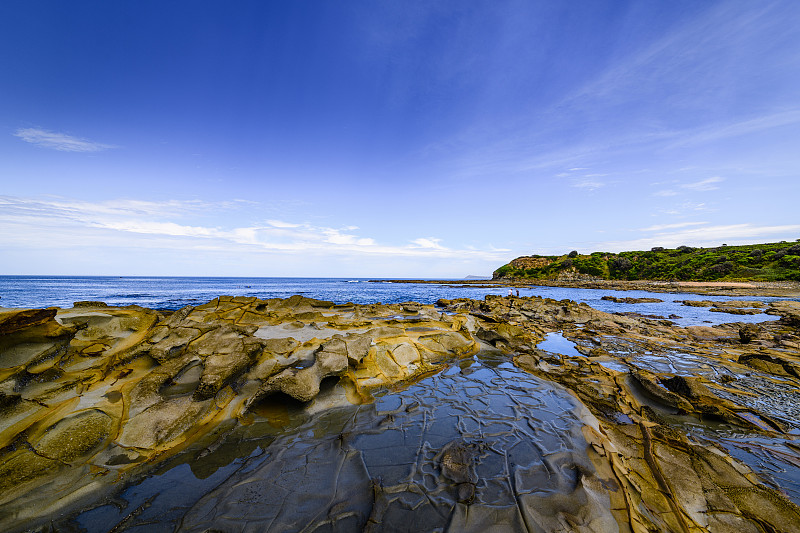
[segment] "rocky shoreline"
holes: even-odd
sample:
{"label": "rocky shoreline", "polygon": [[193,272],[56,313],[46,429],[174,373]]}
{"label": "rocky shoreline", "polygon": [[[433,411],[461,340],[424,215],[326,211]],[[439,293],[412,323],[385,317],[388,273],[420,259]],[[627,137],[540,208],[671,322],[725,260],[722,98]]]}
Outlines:
{"label": "rocky shoreline", "polygon": [[507,278],[488,280],[405,280],[401,279],[369,280],[371,282],[436,284],[457,287],[495,288],[500,287],[557,287],[628,291],[636,290],[669,293],[687,293],[720,296],[749,296],[795,298],[800,298],[800,282],[789,281],[775,282],[744,281],[738,282],[659,281],[649,280],[606,280],[584,276],[574,276],[576,277],[553,280],[538,280]]}
{"label": "rocky shoreline", "polygon": [[[173,312],[78,301],[73,308],[0,309],[0,528],[6,531],[80,530],[79,517],[113,501],[125,518],[102,526],[117,531],[146,526],[136,518],[152,504],[127,507],[121,492],[177,460],[199,467],[236,435],[282,425],[287,408],[321,424],[304,440],[326,459],[303,452],[298,458],[270,459],[268,444],[258,445],[269,453],[245,479],[234,476],[181,512],[177,530],[205,530],[216,527],[269,530],[269,524],[303,523],[308,530],[329,530],[338,522],[362,531],[407,531],[415,524],[438,530],[480,531],[501,522],[542,531],[800,531],[800,302],[779,300],[764,309],[781,320],[754,324],[678,327],[666,320],[604,313],[568,300],[490,296],[480,299],[439,300],[436,306],[411,302],[389,305],[338,304],[296,296],[286,299],[224,297]],[[572,450],[568,459],[548,442],[552,422],[538,423],[517,406],[494,422],[509,427],[498,442],[489,427],[477,433],[467,427],[491,416],[499,407],[461,419],[491,395],[512,394],[489,385],[448,408],[449,415],[434,415],[436,397],[366,422],[365,435],[380,436],[380,448],[364,447],[363,439],[326,421],[335,406],[367,406],[397,390],[425,389],[425,383],[442,372],[464,375],[478,359],[523,373],[553,392],[536,392],[533,380],[516,382],[510,406],[564,393],[573,399],[562,407]],[[436,439],[423,431],[416,460],[394,457],[415,411],[423,410],[422,429],[452,416],[459,438]],[[258,502],[277,508],[269,517],[252,505],[226,511],[233,500],[248,500],[241,484],[288,475],[292,471],[290,492],[259,493]],[[319,486],[310,464],[329,464],[336,477],[335,498],[323,492],[313,506],[298,496],[296,485]],[[418,484],[407,481],[388,487],[384,471],[402,467],[421,473]],[[524,458],[508,454],[520,430],[536,448]],[[491,480],[478,474],[500,460]],[[405,523],[402,513],[413,510],[415,518]],[[408,498],[429,494],[414,505]]]}

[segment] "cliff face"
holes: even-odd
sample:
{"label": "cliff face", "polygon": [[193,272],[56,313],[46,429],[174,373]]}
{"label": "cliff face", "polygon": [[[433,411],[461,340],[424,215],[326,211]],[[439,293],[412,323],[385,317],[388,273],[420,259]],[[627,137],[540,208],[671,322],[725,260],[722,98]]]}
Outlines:
{"label": "cliff face", "polygon": [[508,264],[515,269],[537,269],[546,267],[553,263],[553,259],[543,257],[527,256],[522,256],[513,260]]}
{"label": "cliff face", "polygon": [[525,256],[514,259],[494,272],[494,279],[512,278],[519,279],[557,279],[572,275],[580,275],[609,280],[649,280],[722,281],[744,280],[765,281],[800,281],[800,245],[782,242],[739,246],[724,246],[713,248],[695,248],[684,246],[674,249],[654,248],[648,251],[632,251],[619,253],[595,252],[585,256],[576,252],[561,256]]}

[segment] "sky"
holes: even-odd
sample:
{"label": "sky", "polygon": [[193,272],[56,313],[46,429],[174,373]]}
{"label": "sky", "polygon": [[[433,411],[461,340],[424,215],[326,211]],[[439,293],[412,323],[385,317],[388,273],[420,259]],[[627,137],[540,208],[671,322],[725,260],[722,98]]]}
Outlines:
{"label": "sky", "polygon": [[769,242],[800,239],[800,1],[593,0],[395,1],[74,1],[6,0],[0,3],[0,274],[43,275],[291,276],[453,278],[486,274],[521,255]]}

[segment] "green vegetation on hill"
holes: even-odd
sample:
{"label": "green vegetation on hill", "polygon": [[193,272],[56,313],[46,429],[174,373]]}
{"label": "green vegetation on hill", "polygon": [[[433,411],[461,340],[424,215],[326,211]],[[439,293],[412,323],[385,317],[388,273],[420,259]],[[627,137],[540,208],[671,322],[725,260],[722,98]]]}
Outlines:
{"label": "green vegetation on hill", "polygon": [[590,276],[603,279],[624,280],[739,281],[743,280],[762,281],[773,281],[800,280],[800,244],[783,242],[735,246],[723,246],[712,248],[697,248],[681,246],[676,249],[653,248],[649,251],[631,251],[618,253],[596,252],[584,256],[574,251],[561,256],[546,256],[536,255],[520,257],[494,271],[494,278],[555,279],[579,275]]}

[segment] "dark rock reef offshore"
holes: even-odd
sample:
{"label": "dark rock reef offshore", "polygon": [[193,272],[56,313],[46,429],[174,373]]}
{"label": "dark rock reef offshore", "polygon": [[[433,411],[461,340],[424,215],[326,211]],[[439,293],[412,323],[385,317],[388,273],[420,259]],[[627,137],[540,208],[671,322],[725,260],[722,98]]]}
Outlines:
{"label": "dark rock reef offshore", "polygon": [[[679,531],[744,532],[800,531],[800,307],[797,301],[772,302],[765,312],[782,317],[774,322],[679,328],[668,321],[608,314],[568,300],[488,296],[483,300],[441,300],[436,304],[342,305],[295,296],[288,299],[225,297],[174,312],[82,302],[69,309],[0,309],[0,530],[80,530],[79,516],[110,502],[123,509],[124,520],[102,525],[117,532],[146,526],[136,522],[156,495],[134,508],[126,508],[120,493],[177,458],[197,464],[235,436],[241,444],[260,431],[260,418],[276,426],[276,404],[292,403],[319,425],[275,431],[257,463],[253,445],[245,450],[241,468],[171,517],[168,530],[438,531]],[[345,405],[366,406],[404,390],[411,391],[394,411],[349,410]],[[458,389],[458,401],[444,400],[446,386]],[[333,381],[341,397],[326,395]]]}

